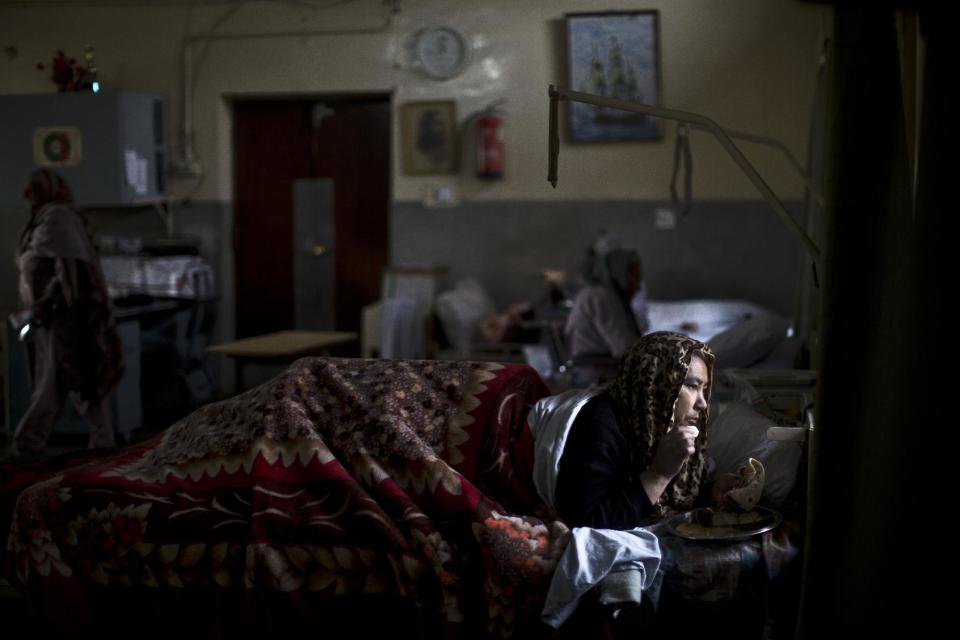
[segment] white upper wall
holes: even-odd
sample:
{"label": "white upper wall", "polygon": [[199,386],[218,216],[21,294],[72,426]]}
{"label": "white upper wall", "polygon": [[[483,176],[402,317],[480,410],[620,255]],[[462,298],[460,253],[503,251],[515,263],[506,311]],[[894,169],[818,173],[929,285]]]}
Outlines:
{"label": "white upper wall", "polygon": [[[662,105],[708,115],[726,127],[780,138],[799,159],[804,160],[820,47],[831,9],[795,0],[665,0],[647,2],[550,0],[399,0],[396,15],[383,0],[315,1],[315,5],[333,4],[330,9],[310,9],[305,2],[192,3],[153,1],[148,4],[68,1],[33,7],[0,1],[0,93],[50,92],[55,88],[36,63],[48,63],[58,48],[79,59],[86,44],[94,46],[101,83],[108,87],[165,93],[169,97],[171,146],[176,156],[182,147],[183,43],[199,36],[248,34],[236,39],[194,39],[193,46],[195,150],[207,173],[195,197],[228,201],[232,199],[231,124],[230,96],[319,96],[342,93],[391,93],[394,102],[393,199],[420,200],[431,185],[453,183],[466,198],[481,200],[618,199],[666,199],[672,166],[674,124],[666,124],[662,141],[576,145],[561,142],[559,188],[547,184],[547,85],[565,83],[563,14],[567,12],[658,9],[660,14]],[[505,98],[506,176],[491,184],[471,178],[472,163],[467,161],[458,176],[413,177],[402,174],[397,107],[410,100],[455,100],[460,121],[494,100]],[[416,31],[435,24],[455,27],[470,38],[475,49],[470,66],[454,80],[439,83],[419,76],[408,61],[408,45]],[[695,198],[756,198],[755,189],[708,133],[692,133]],[[802,197],[803,186],[784,157],[769,148],[742,143],[744,152],[781,198]],[[176,195],[194,191],[194,180],[174,182]]]}

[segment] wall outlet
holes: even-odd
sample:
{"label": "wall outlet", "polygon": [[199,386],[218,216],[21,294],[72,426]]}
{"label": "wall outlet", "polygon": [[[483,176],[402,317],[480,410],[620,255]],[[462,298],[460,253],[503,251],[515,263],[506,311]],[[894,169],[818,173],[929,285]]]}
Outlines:
{"label": "wall outlet", "polygon": [[672,208],[666,207],[660,207],[655,210],[655,216],[654,225],[656,230],[673,230],[676,226],[676,213]]}
{"label": "wall outlet", "polygon": [[450,183],[428,186],[424,200],[424,205],[429,208],[448,207],[457,206],[460,202],[460,195],[456,186]]}

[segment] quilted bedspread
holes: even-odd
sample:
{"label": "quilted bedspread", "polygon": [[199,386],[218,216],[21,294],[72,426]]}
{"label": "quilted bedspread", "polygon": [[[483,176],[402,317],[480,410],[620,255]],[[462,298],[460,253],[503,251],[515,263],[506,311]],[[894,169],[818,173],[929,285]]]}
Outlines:
{"label": "quilted bedspread", "polygon": [[[288,596],[292,602],[351,594],[385,594],[407,599],[448,626],[478,625],[489,635],[510,635],[526,619],[538,617],[555,563],[568,540],[568,529],[540,506],[530,480],[531,450],[525,418],[530,406],[547,392],[537,374],[527,366],[490,363],[303,358],[269,382],[233,398],[202,407],[149,441],[63,470],[29,487],[19,496],[10,529],[7,554],[8,573],[33,591],[76,593],[92,588],[164,590],[197,586],[216,589],[264,590]],[[482,613],[465,603],[481,592]]]}

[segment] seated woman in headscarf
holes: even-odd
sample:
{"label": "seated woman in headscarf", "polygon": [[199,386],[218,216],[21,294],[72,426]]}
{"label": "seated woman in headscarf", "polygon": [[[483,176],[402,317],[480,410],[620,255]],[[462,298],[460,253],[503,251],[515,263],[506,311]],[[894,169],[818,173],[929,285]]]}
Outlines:
{"label": "seated woman in headscarf", "polygon": [[631,306],[631,302],[642,288],[643,278],[641,259],[635,250],[614,249],[604,253],[597,253],[593,259],[593,263],[585,275],[590,284],[582,289],[576,296],[565,326],[565,336],[568,354],[574,360],[587,356],[608,356],[619,358],[637,341],[647,328],[644,310],[637,315]]}
{"label": "seated woman in headscarf", "polygon": [[122,349],[95,249],[84,218],[74,206],[71,189],[60,175],[42,168],[32,173],[24,195],[31,205],[31,216],[19,240],[16,258],[22,302],[30,313],[30,330],[25,341],[33,387],[31,401],[16,429],[14,441],[18,457],[25,459],[42,457],[51,433],[62,411],[68,393],[76,392],[78,412],[91,424],[90,448],[111,448],[115,445],[113,428],[105,401],[123,374]]}
{"label": "seated woman in headscarf", "polygon": [[[599,585],[598,603],[616,609],[626,603],[651,602],[640,593],[652,588],[662,554],[657,536],[647,527],[673,510],[688,510],[697,503],[706,474],[706,430],[709,394],[714,356],[706,344],[677,333],[657,332],[643,336],[623,356],[617,376],[607,385],[569,391],[537,401],[527,420],[534,439],[534,484],[541,498],[570,526],[575,540],[558,565],[543,614],[546,621],[556,627],[571,610],[570,597],[555,597],[570,593],[578,600],[591,587]],[[590,599],[572,624],[580,636],[596,615],[609,616]]]}
{"label": "seated woman in headscarf", "polygon": [[[626,530],[661,518],[667,509],[684,510],[694,507],[706,474],[705,452],[709,394],[714,358],[709,346],[684,335],[668,332],[646,334],[624,355],[617,377],[606,387],[573,390],[538,401],[528,418],[535,441],[534,481],[541,496],[570,525]],[[733,477],[723,477],[717,482],[711,495],[716,500],[735,485]]]}

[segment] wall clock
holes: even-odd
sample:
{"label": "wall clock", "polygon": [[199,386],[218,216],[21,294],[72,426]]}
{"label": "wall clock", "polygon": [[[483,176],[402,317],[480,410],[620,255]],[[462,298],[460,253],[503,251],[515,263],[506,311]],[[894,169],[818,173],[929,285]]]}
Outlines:
{"label": "wall clock", "polygon": [[414,51],[415,59],[421,71],[430,78],[437,80],[446,80],[459,74],[464,68],[469,60],[470,49],[466,38],[457,30],[447,27],[433,27],[421,31],[415,36]]}

